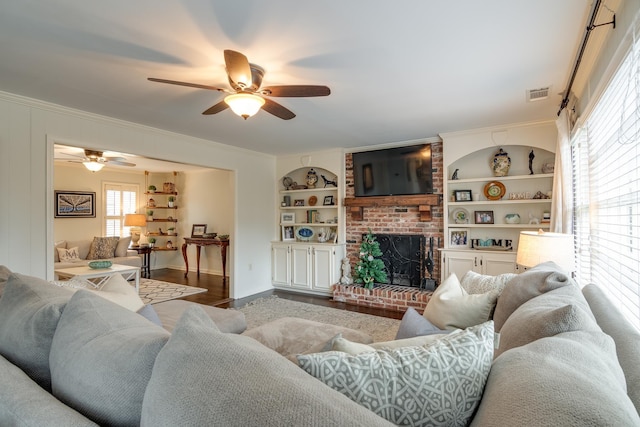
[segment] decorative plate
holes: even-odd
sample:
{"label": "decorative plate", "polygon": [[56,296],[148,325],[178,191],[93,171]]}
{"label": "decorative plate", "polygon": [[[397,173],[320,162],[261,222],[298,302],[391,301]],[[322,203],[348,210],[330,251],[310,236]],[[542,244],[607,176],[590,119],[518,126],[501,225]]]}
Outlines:
{"label": "decorative plate", "polygon": [[309,206],[315,206],[317,202],[317,197],[315,196],[310,196],[308,202]]}
{"label": "decorative plate", "polygon": [[112,261],[106,260],[100,260],[96,261],[92,261],[88,263],[88,266],[93,269],[101,269],[110,268],[112,265]]}
{"label": "decorative plate", "polygon": [[296,229],[295,234],[298,239],[303,241],[307,241],[311,239],[314,235],[315,233],[313,229],[308,227],[300,227]]}
{"label": "decorative plate", "polygon": [[505,195],[506,191],[504,184],[498,181],[491,181],[485,185],[483,192],[485,196],[488,200],[499,200]]}
{"label": "decorative plate", "polygon": [[454,210],[452,214],[452,218],[455,223],[458,224],[464,224],[469,223],[469,214],[467,210],[462,208],[457,208],[459,209]]}

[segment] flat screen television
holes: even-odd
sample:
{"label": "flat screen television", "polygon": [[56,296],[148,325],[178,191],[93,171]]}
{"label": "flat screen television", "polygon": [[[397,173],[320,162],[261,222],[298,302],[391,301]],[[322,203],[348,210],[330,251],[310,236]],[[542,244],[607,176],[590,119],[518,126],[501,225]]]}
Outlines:
{"label": "flat screen television", "polygon": [[370,151],[353,153],[353,165],[355,193],[355,197],[400,195],[433,194],[432,160],[430,143],[410,146]]}

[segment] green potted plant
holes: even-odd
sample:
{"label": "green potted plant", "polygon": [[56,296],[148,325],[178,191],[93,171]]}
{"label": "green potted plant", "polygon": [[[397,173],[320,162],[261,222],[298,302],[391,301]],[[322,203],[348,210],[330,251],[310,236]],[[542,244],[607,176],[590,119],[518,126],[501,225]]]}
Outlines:
{"label": "green potted plant", "polygon": [[148,188],[148,192],[150,193],[154,193],[156,190],[156,186],[154,185],[149,185]]}
{"label": "green potted plant", "polygon": [[169,196],[168,199],[168,207],[174,207],[175,197],[173,196]]}
{"label": "green potted plant", "polygon": [[156,238],[155,237],[151,237],[148,239],[150,247],[154,247],[154,246],[156,242]]}
{"label": "green potted plant", "polygon": [[153,217],[154,211],[152,210],[147,210],[147,221],[153,221]]}
{"label": "green potted plant", "polygon": [[169,235],[175,234],[175,227],[169,227],[167,230]]}

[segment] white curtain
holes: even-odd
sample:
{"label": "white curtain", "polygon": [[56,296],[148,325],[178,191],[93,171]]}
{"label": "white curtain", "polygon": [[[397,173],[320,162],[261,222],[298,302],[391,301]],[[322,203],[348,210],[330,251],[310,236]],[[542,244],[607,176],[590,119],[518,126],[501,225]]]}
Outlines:
{"label": "white curtain", "polygon": [[572,175],[571,150],[569,114],[566,107],[561,112],[556,122],[558,133],[554,172],[551,214],[551,223],[550,231],[560,233],[572,234],[572,207],[573,203],[572,188]]}

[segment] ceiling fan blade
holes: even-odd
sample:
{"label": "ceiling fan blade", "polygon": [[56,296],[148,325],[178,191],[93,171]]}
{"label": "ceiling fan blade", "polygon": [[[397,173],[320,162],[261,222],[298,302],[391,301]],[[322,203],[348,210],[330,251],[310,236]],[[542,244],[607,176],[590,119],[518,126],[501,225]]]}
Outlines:
{"label": "ceiling fan blade", "polygon": [[136,166],[136,164],[128,162],[120,161],[113,161],[109,160],[108,163],[112,165],[116,165],[132,167]]}
{"label": "ceiling fan blade", "polygon": [[122,157],[103,157],[106,161],[113,162],[126,162],[126,158]]}
{"label": "ceiling fan blade", "polygon": [[149,77],[148,80],[150,81],[164,83],[184,86],[209,90],[219,91],[223,92],[226,90],[212,86],[193,83],[183,82],[163,79],[153,78]]}
{"label": "ceiling fan blade", "polygon": [[260,90],[261,93],[267,96],[282,97],[307,97],[328,96],[331,92],[329,87],[321,85],[284,85],[280,86],[271,86],[265,87]]}
{"label": "ceiling fan blade", "polygon": [[209,115],[216,114],[228,108],[228,106],[223,100],[206,110],[201,114],[205,115]]}
{"label": "ceiling fan blade", "polygon": [[288,120],[292,119],[297,116],[294,113],[278,103],[269,99],[265,98],[265,103],[262,107],[262,109],[271,114],[284,120]]}
{"label": "ceiling fan blade", "polygon": [[231,50],[224,50],[224,54],[226,69],[230,82],[235,90],[241,90],[249,88],[252,84],[252,78],[251,69],[247,57],[241,53]]}

